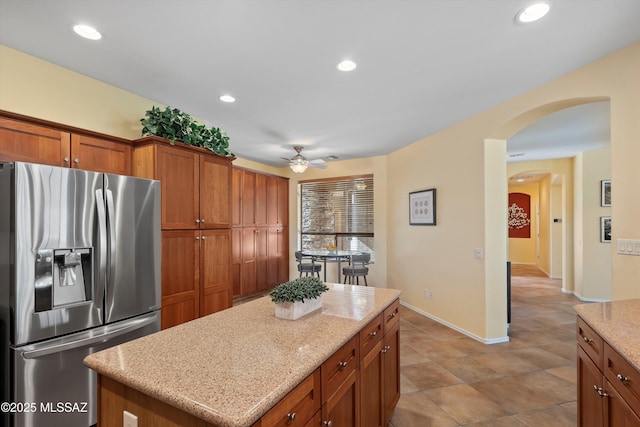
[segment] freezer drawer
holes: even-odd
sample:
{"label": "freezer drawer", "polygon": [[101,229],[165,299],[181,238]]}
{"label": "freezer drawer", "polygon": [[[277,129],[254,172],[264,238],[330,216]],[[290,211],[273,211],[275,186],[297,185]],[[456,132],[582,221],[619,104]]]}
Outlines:
{"label": "freezer drawer", "polygon": [[90,354],[161,330],[159,312],[152,313],[94,329],[26,346],[11,349],[11,356],[13,364],[12,393],[11,401],[17,404],[15,409],[21,409],[12,414],[12,426],[73,426],[84,427],[97,424],[97,374],[83,364],[83,359]]}

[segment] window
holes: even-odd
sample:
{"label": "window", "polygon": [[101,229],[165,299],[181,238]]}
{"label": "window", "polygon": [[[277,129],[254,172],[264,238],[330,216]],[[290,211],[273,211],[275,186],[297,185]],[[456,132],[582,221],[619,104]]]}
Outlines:
{"label": "window", "polygon": [[374,183],[372,174],[364,176],[335,178],[330,180],[306,181],[300,182],[300,202],[299,209],[301,222],[300,243],[302,249],[320,249],[325,248],[329,245],[335,245],[338,250],[352,250],[371,253],[373,262],[374,258]]}

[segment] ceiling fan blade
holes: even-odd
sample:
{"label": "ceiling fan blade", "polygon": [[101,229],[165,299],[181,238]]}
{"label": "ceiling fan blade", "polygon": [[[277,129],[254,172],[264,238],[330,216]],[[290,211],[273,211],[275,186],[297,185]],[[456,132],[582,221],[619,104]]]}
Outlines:
{"label": "ceiling fan blade", "polygon": [[291,160],[292,159],[288,158],[281,157],[281,159],[285,160],[290,162]]}
{"label": "ceiling fan blade", "polygon": [[327,167],[327,165],[316,163],[309,162],[308,165],[308,167],[313,168],[322,169],[326,169]]}
{"label": "ceiling fan blade", "polygon": [[325,160],[323,159],[316,159],[314,160],[310,160],[309,163],[325,163]]}

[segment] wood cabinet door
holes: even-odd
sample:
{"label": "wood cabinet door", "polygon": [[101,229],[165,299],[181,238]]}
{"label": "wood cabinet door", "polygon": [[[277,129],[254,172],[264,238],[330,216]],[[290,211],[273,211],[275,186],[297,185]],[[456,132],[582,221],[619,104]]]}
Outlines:
{"label": "wood cabinet door", "polygon": [[287,226],[282,228],[278,228],[278,253],[277,257],[278,271],[278,276],[277,283],[283,283],[290,280],[290,276],[289,261],[289,249],[288,251],[289,243],[289,235]]}
{"label": "wood cabinet door", "polygon": [[256,226],[263,226],[267,225],[267,206],[268,202],[267,185],[268,176],[261,174],[256,174],[255,181],[254,206],[254,218]]}
{"label": "wood cabinet door", "polygon": [[279,266],[279,238],[282,230],[278,227],[268,227],[267,252],[268,250],[267,269],[267,281],[269,286],[274,286],[280,284],[279,279],[279,274],[278,270]]}
{"label": "wood cabinet door", "polygon": [[198,236],[199,231],[162,231],[162,330],[197,318],[199,311],[199,300],[200,250]]}
{"label": "wood cabinet door", "polygon": [[359,412],[358,403],[359,399],[358,378],[359,372],[356,368],[351,373],[332,395],[325,401],[322,407],[322,417],[323,425],[328,425],[346,427],[355,427],[360,426],[359,419]]}
{"label": "wood cabinet door", "polygon": [[281,177],[278,181],[278,218],[277,223],[284,227],[288,227],[289,209],[289,180]]}
{"label": "wood cabinet door", "polygon": [[256,227],[255,236],[256,264],[256,283],[258,290],[265,290],[269,288],[268,275],[268,265],[269,261],[268,252],[268,233],[269,235],[268,227]]}
{"label": "wood cabinet door", "polygon": [[278,209],[279,204],[278,195],[278,184],[279,178],[272,176],[268,176],[266,181],[267,189],[267,198],[266,196],[267,204],[267,222],[269,226],[279,226]]}
{"label": "wood cabinet door", "polygon": [[242,295],[247,295],[257,291],[256,272],[256,231],[257,231],[255,227],[243,227],[242,232]]}
{"label": "wood cabinet door", "polygon": [[382,351],[383,345],[382,341],[378,340],[367,354],[363,358],[360,365],[360,420],[362,426],[381,427],[383,419],[382,394],[383,366],[383,355]]}
{"label": "wood cabinet door", "polygon": [[383,407],[384,412],[383,425],[387,425],[390,420],[396,405],[400,397],[400,340],[399,321],[385,334],[383,341]]}
{"label": "wood cabinet door", "polygon": [[231,230],[227,229],[219,229],[215,230],[201,230],[200,235],[200,268],[201,274],[200,280],[201,286],[200,293],[201,297],[200,302],[200,316],[204,316],[219,311],[223,310],[232,306],[232,290],[230,269],[231,253]]}
{"label": "wood cabinet door", "polygon": [[232,242],[231,271],[232,291],[234,297],[242,295],[242,262],[243,228],[231,228]]}
{"label": "wood cabinet door", "polygon": [[256,173],[248,171],[243,171],[242,184],[242,224],[245,226],[250,226],[252,227],[256,225],[255,212],[255,193]]}
{"label": "wood cabinet door", "polygon": [[[608,380],[604,380],[605,388],[608,395],[606,399],[606,417],[604,427],[635,427],[640,426],[640,416],[634,412],[628,404]],[[640,410],[640,408],[636,408],[636,410]]]}
{"label": "wood cabinet door", "polygon": [[201,154],[199,161],[199,192],[200,202],[199,206],[200,217],[200,228],[229,228],[231,224],[231,185],[232,179],[230,162],[218,158],[212,155],[207,155]]}
{"label": "wood cabinet door", "polygon": [[604,399],[597,392],[596,388],[603,388],[603,375],[584,350],[579,345],[577,349],[578,356],[577,360],[578,400],[578,426],[583,427],[591,427],[602,426],[604,421]]}
{"label": "wood cabinet door", "polygon": [[189,151],[171,147],[157,146],[157,168],[161,185],[161,195],[162,229],[197,229],[199,224],[199,162],[198,155]]}
{"label": "wood cabinet door", "polygon": [[0,117],[0,161],[16,161],[31,162],[56,166],[69,166],[70,152],[70,133],[6,119]]}
{"label": "wood cabinet door", "polygon": [[73,134],[71,137],[71,167],[86,170],[124,175],[131,175],[131,165],[132,153],[131,146],[123,143],[119,143],[88,136]]}
{"label": "wood cabinet door", "polygon": [[243,173],[242,169],[232,168],[232,182],[231,186],[232,188],[231,193],[232,191],[231,203],[232,215],[231,226],[238,226],[242,225],[242,193]]}

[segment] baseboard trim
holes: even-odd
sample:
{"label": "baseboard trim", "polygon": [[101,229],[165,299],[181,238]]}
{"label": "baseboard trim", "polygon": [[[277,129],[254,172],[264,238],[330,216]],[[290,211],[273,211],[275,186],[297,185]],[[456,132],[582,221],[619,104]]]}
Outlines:
{"label": "baseboard trim", "polygon": [[569,291],[568,293],[573,293],[573,295],[583,302],[598,302],[596,303],[605,302],[609,302],[612,300],[608,299],[588,298],[582,296],[574,292]]}
{"label": "baseboard trim", "polygon": [[415,312],[431,319],[443,325],[448,327],[469,337],[475,340],[487,345],[500,343],[509,342],[510,338],[507,336],[498,338],[490,339],[485,339],[474,334],[461,328],[446,321],[428,313],[401,300],[400,304],[405,307]]}

